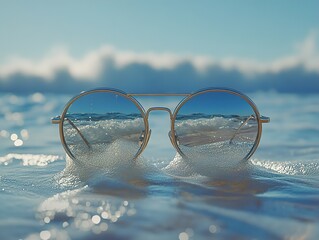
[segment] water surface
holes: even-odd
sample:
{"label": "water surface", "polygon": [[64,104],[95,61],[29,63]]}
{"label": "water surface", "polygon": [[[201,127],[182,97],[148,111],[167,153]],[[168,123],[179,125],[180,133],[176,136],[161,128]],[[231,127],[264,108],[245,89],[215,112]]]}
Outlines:
{"label": "water surface", "polygon": [[[20,96],[9,94],[1,94],[0,100],[0,239],[184,239],[319,239],[319,124],[319,97],[315,95],[304,96],[273,93],[257,93],[249,95],[257,105],[261,113],[271,118],[271,123],[263,125],[263,134],[259,149],[242,169],[219,169],[211,162],[202,163],[186,162],[176,154],[170,143],[166,130],[169,125],[169,117],[164,113],[151,113],[150,122],[152,130],[151,141],[142,157],[135,163],[114,158],[102,164],[106,169],[89,165],[75,164],[67,158],[60,143],[57,125],[52,125],[50,118],[59,114],[70,96],[60,95],[45,95],[38,93],[32,95]],[[157,101],[157,105],[170,107],[174,105],[174,100],[164,101],[151,98],[151,101],[144,100],[147,107]]]}

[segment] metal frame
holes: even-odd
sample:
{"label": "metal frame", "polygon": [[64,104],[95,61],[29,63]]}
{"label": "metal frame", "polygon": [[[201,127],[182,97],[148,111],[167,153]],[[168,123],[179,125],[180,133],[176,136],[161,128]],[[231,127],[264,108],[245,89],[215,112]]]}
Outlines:
{"label": "metal frame", "polygon": [[[165,111],[169,113],[171,122],[171,129],[169,133],[169,137],[172,144],[177,151],[182,157],[187,158],[181,150],[178,145],[177,139],[175,134],[175,122],[177,114],[181,107],[191,99],[196,96],[202,94],[209,92],[224,92],[238,96],[242,98],[250,105],[253,110],[255,114],[258,125],[258,130],[254,145],[250,151],[241,161],[247,161],[253,154],[256,150],[259,144],[261,138],[262,130],[262,123],[266,123],[270,122],[270,118],[268,117],[261,116],[256,106],[252,100],[241,92],[230,89],[224,88],[209,88],[205,89],[192,93],[126,93],[122,91],[115,89],[111,89],[106,88],[102,89],[96,89],[83,92],[71,99],[65,106],[61,115],[51,119],[53,124],[59,124],[59,129],[60,139],[63,146],[66,152],[72,159],[76,160],[67,145],[64,136],[63,127],[63,123],[62,119],[66,119],[66,114],[68,109],[71,105],[75,101],[83,96],[100,92],[114,93],[128,99],[135,104],[141,113],[144,123],[145,129],[144,136],[144,140],[134,157],[133,160],[137,159],[146,147],[150,138],[151,132],[148,121],[149,116],[150,112],[155,111]],[[173,112],[168,108],[166,107],[152,107],[145,111],[143,107],[134,97],[151,97],[158,96],[162,97],[173,96],[179,96],[184,97],[178,104],[175,108]],[[238,128],[231,140],[235,137],[235,136],[240,130],[251,118],[251,115],[248,120],[244,121],[242,125]],[[71,120],[67,119],[68,122],[71,122],[71,126],[75,127],[78,132],[79,131],[74,124],[72,124]],[[82,141],[87,142],[85,138]]]}

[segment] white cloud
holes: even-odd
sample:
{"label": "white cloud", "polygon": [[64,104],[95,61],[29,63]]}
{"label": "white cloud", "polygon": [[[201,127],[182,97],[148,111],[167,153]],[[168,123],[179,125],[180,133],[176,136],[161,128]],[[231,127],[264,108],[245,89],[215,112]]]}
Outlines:
{"label": "white cloud", "polygon": [[277,73],[284,70],[298,66],[302,66],[308,71],[312,71],[319,72],[319,55],[317,51],[317,35],[314,31],[301,43],[297,45],[295,53],[290,56],[283,57],[270,62],[260,62],[255,60],[235,58],[227,58],[218,60],[207,56],[183,56],[170,53],[156,53],[152,52],[142,53],[138,53],[131,51],[122,51],[107,45],[87,53],[82,57],[77,59],[70,54],[66,48],[55,48],[40,60],[32,60],[21,57],[13,57],[5,64],[0,67],[0,78],[6,78],[11,75],[19,73],[25,75],[39,77],[48,80],[52,80],[57,72],[63,70],[67,71],[74,79],[81,80],[93,80],[98,78],[103,71],[103,66],[107,60],[112,61],[116,67],[120,69],[131,64],[142,64],[147,65],[157,70],[162,70],[164,69],[171,70],[180,64],[186,62],[192,64],[197,71],[203,72],[210,67],[215,66],[223,68],[225,70],[237,70],[247,76],[266,73]]}
{"label": "white cloud", "polygon": [[42,78],[45,80],[52,80],[55,76],[56,72],[60,70],[67,70],[70,74],[72,76],[77,79],[93,79],[97,77],[101,71],[102,58],[101,58],[107,49],[103,48],[101,52],[101,50],[90,52],[85,56],[78,60],[72,57],[66,49],[62,48],[54,48],[49,54],[42,59],[38,60],[30,60],[25,58],[17,57],[13,57],[9,60],[7,64],[0,66],[0,77],[6,78],[11,75],[18,73],[29,76],[33,76]]}
{"label": "white cloud", "polygon": [[317,36],[316,32],[313,32],[307,36],[304,41],[298,44],[293,54],[289,56],[285,56],[281,58],[274,60],[270,62],[259,62],[255,60],[232,58],[227,58],[220,61],[220,65],[225,69],[237,69],[242,73],[248,76],[254,74],[275,73],[299,66],[303,66],[306,70],[310,71],[319,72],[319,54],[317,51]]}

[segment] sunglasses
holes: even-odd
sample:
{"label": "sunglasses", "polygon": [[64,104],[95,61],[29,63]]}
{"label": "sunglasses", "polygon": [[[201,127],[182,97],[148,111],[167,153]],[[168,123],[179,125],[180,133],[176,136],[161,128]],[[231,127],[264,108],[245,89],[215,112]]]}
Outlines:
{"label": "sunglasses", "polygon": [[[238,162],[247,161],[256,150],[261,139],[262,123],[268,123],[270,118],[261,116],[256,106],[250,98],[240,92],[228,89],[214,88],[209,88],[189,94],[133,94],[114,89],[97,89],[83,92],[71,99],[66,105],[61,115],[51,119],[53,124],[59,124],[60,139],[65,150],[69,157],[76,161],[98,166],[101,162],[109,159],[134,160],[138,158],[146,147],[149,141],[151,132],[148,120],[151,111],[165,111],[169,113],[171,122],[168,137],[179,155],[186,159],[203,159],[217,161],[229,161]],[[184,97],[177,105],[173,113],[168,107],[150,107],[145,111],[141,104],[137,101],[135,97],[171,97]]]}

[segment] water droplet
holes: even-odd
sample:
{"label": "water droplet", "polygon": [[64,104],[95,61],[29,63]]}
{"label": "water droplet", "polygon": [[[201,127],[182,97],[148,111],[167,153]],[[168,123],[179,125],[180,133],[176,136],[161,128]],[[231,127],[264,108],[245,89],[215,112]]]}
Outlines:
{"label": "water droplet", "polygon": [[51,235],[50,231],[44,230],[46,231],[41,231],[40,233],[40,237],[42,240],[46,240],[50,239]]}
{"label": "water droplet", "polygon": [[100,223],[101,219],[99,215],[94,215],[91,220],[92,220],[93,223],[97,225],[98,224]]}
{"label": "water droplet", "polygon": [[12,141],[16,141],[18,139],[18,135],[14,133],[12,134],[11,134],[10,138]]}
{"label": "water droplet", "polygon": [[5,130],[1,130],[0,133],[0,137],[4,137],[5,138],[9,137],[9,132]]}
{"label": "water droplet", "polygon": [[29,139],[29,134],[28,130],[24,129],[22,131],[21,129],[20,135],[21,133],[21,137],[25,140]]}
{"label": "water droplet", "polygon": [[17,147],[19,147],[23,145],[25,143],[20,139],[18,139],[14,141],[14,145]]}
{"label": "water droplet", "polygon": [[63,222],[62,227],[65,228],[69,226],[69,223],[67,222]]}
{"label": "water droplet", "polygon": [[212,233],[216,233],[217,229],[218,228],[214,225],[212,225],[209,227],[209,231]]}
{"label": "water droplet", "polygon": [[108,224],[104,222],[103,221],[100,225],[101,232],[102,231],[107,231],[108,227]]}
{"label": "water droplet", "polygon": [[179,235],[179,239],[182,240],[188,240],[189,238],[188,234],[185,232],[181,232]]}
{"label": "water droplet", "polygon": [[44,101],[45,99],[44,95],[40,93],[34,93],[31,97],[31,98],[34,103],[40,103]]}
{"label": "water droplet", "polygon": [[109,214],[107,212],[103,211],[101,215],[102,218],[104,219],[108,219],[109,218]]}
{"label": "water droplet", "polygon": [[50,223],[51,219],[49,217],[45,217],[43,221],[47,224]]}
{"label": "water droplet", "polygon": [[99,226],[94,226],[92,227],[92,231],[94,234],[98,234],[97,235],[101,233],[101,230]]}

